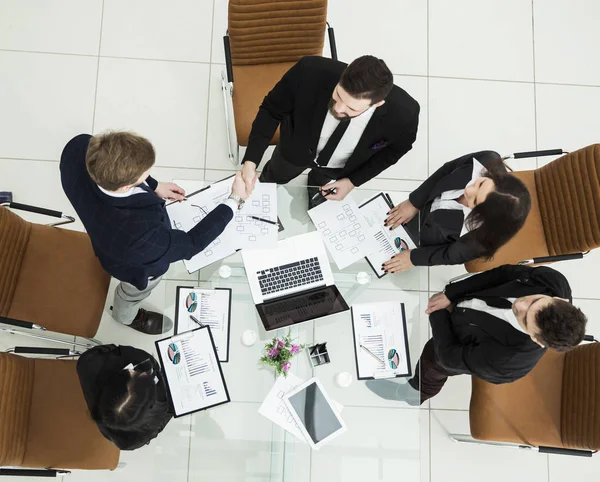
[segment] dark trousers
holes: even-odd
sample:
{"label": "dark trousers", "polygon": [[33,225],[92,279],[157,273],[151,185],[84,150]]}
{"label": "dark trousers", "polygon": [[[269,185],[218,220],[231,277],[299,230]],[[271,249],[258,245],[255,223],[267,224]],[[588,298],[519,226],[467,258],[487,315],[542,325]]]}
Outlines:
{"label": "dark trousers", "polygon": [[303,173],[305,169],[310,168],[311,170],[308,176],[308,186],[322,186],[333,180],[337,180],[339,175],[343,169],[332,169],[322,168],[313,163],[309,165],[300,166],[290,163],[282,156],[278,145],[277,145],[271,158],[263,168],[260,178],[260,182],[268,182],[280,184],[286,184]]}
{"label": "dark trousers", "polygon": [[415,375],[408,382],[416,391],[420,391],[421,397],[421,404],[439,393],[445,384],[448,377],[459,374],[442,366],[437,359],[434,348],[433,340],[431,338],[425,345],[418,363],[415,370]]}

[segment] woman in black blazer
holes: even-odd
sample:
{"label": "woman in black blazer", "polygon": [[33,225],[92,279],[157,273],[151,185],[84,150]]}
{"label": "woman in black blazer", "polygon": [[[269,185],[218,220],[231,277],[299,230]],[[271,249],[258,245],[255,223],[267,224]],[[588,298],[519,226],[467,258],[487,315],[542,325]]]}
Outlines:
{"label": "woman in black blazer", "polygon": [[166,382],[157,361],[148,352],[129,346],[118,346],[111,344],[97,346],[83,353],[78,360],[77,369],[83,393],[91,415],[103,435],[110,440],[121,450],[134,450],[147,444],[161,432],[173,416],[166,389]]}
{"label": "woman in black blazer", "polygon": [[407,270],[415,266],[425,266],[461,264],[482,257],[490,259],[496,251],[520,230],[531,208],[531,197],[525,185],[518,179],[507,172],[499,154],[492,151],[482,151],[469,154],[444,164],[405,200],[390,211],[386,224],[392,229],[411,220],[416,214],[420,212],[420,247],[399,253],[383,265],[386,272],[398,272]]}

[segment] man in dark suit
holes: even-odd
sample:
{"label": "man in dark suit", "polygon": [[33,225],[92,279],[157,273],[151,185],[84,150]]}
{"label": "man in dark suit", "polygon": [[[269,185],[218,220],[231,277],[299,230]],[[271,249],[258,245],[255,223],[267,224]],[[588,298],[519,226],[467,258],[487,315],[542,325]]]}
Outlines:
{"label": "man in dark suit", "polygon": [[62,187],[89,234],[94,250],[104,270],[112,276],[121,281],[115,291],[112,315],[114,319],[138,331],[149,334],[160,334],[170,330],[172,322],[161,314],[139,308],[140,304],[158,284],[172,262],[190,258],[201,251],[220,235],[249,194],[239,172],[235,176],[230,199],[218,206],[188,232],[172,229],[165,207],[165,199],[183,201],[185,192],[176,184],[158,182],[148,174],[155,161],[155,153],[152,145],[147,139],[128,132],[111,132],[94,136],[83,134],[71,139],[62,153],[60,164]]}
{"label": "man in dark suit", "polygon": [[410,150],[416,138],[418,124],[419,104],[403,90],[393,84],[393,76],[384,62],[372,56],[363,56],[348,64],[322,57],[304,57],[286,73],[265,98],[253,123],[248,145],[243,160],[242,176],[250,189],[257,168],[268,145],[279,126],[280,140],[270,161],[265,165],[260,179],[267,182],[287,183],[307,169],[311,169],[308,182],[309,186],[322,186],[333,180],[326,188],[335,190],[326,199],[342,199],[356,186],[360,186],[394,164]]}
{"label": "man in dark suit", "polygon": [[512,382],[526,375],[532,370],[548,348],[560,351],[569,351],[583,340],[587,320],[582,311],[572,305],[571,290],[565,276],[549,267],[534,267],[505,265],[448,285],[443,293],[438,293],[431,298],[427,309],[433,336],[425,346],[413,378],[406,384],[383,381],[367,382],[369,388],[383,398],[406,401],[410,404],[419,404],[439,393],[449,376],[461,374],[470,374],[488,382],[498,384]]}

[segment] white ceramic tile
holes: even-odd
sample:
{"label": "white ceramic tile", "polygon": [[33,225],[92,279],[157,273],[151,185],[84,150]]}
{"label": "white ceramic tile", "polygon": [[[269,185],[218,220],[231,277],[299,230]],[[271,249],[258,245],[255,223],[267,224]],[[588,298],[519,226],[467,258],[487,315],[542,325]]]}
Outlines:
{"label": "white ceramic tile", "polygon": [[468,411],[444,411],[432,410],[430,419],[431,431],[431,482],[478,482],[482,480],[489,482],[523,481],[534,482],[548,482],[547,455],[505,448],[458,444],[449,439],[448,433],[469,434]]}
{"label": "white ceramic tile", "polygon": [[129,129],[147,138],[154,144],[156,152],[156,166],[204,168],[209,65],[160,61],[102,58],[100,64],[94,131]]}
{"label": "white ceramic tile", "polygon": [[433,294],[444,290],[445,286],[449,283],[451,279],[466,273],[464,265],[450,265],[446,266],[435,266],[429,268],[429,289]]}
{"label": "white ceramic tile", "polygon": [[[59,211],[76,218],[76,222],[65,226],[63,228],[83,231],[84,229],[74,209],[64,193],[61,184],[60,178],[59,163],[54,161],[35,161],[19,159],[0,159],[1,183],[0,187],[2,191],[8,191],[13,193],[13,201]],[[17,214],[31,222],[46,224],[57,222],[58,219],[17,210]]]}
{"label": "white ceramic tile", "polygon": [[1,0],[0,5],[0,49],[97,55],[99,47],[102,7],[102,0],[57,0],[49,3],[42,0]]}
{"label": "white ceramic tile", "polygon": [[578,482],[597,482],[600,469],[600,458],[594,455],[590,458],[558,455],[549,455],[549,482],[562,482],[568,480],[572,480],[575,475]]}
{"label": "white ceramic tile", "polygon": [[398,86],[402,88],[418,102],[420,106],[419,125],[417,134],[417,138],[411,150],[401,158],[393,165],[381,173],[378,177],[383,178],[417,180],[423,180],[427,178],[428,140],[428,128],[427,124],[428,116],[427,112],[428,108],[427,101],[427,79],[423,77],[399,76],[394,76],[394,83]]}
{"label": "white ceramic tile", "polygon": [[172,419],[162,432],[148,445],[134,451],[121,451],[119,463],[125,463],[124,467],[111,472],[105,471],[73,471],[68,479],[76,482],[103,482],[108,480],[116,482],[130,482],[136,480],[140,480],[156,482],[167,480],[175,482],[187,482],[188,468],[190,457],[190,416],[177,419]]}
{"label": "white ceramic tile", "polygon": [[574,297],[579,298],[589,298],[596,299],[600,298],[600,293],[597,286],[597,274],[600,270],[600,250],[596,249],[591,252],[582,259],[559,262],[551,264],[551,267],[563,273],[569,282]]}
{"label": "white ceramic tile", "polygon": [[444,0],[430,0],[429,8],[429,75],[437,76],[508,80],[533,81],[533,53],[532,12],[531,3],[520,0],[462,0],[449,2]]}
{"label": "white ceramic tile", "polygon": [[313,480],[321,480],[335,482],[360,482],[364,481],[381,482],[397,482],[401,473],[401,480],[408,482],[417,482],[421,481],[420,446],[421,429],[418,411],[413,410],[364,408],[346,407],[341,414],[348,428],[347,432],[341,435],[319,450],[314,452],[312,458],[312,468]]}
{"label": "white ceramic tile", "polygon": [[231,481],[270,482],[271,462],[273,447],[271,443],[273,424],[258,413],[259,403],[237,403],[233,402],[193,415],[193,421],[190,454],[189,481],[233,482]]}
{"label": "white ceramic tile", "polygon": [[534,17],[536,78],[537,82],[546,82],[600,85],[600,65],[597,61],[596,53],[600,48],[600,37],[598,33],[597,20],[600,16],[600,3],[595,0],[534,0]]}
{"label": "white ceramic tile", "polygon": [[94,57],[69,56],[15,52],[0,52],[0,134],[0,157],[54,160],[58,160],[65,145],[74,135],[91,130],[92,122],[97,61]]}
{"label": "white ceramic tile", "polygon": [[[583,87],[559,85],[550,85],[538,84],[536,88],[537,122],[537,132],[538,148],[543,149],[561,148],[567,151],[573,151],[584,147],[588,145],[600,142],[600,136],[598,132],[598,118],[597,113],[600,108],[600,87]],[[544,165],[559,156],[539,157],[539,166]]]}
{"label": "white ceramic tile", "polygon": [[167,2],[156,0],[130,0],[126,2],[115,0],[104,0],[104,7],[101,52],[102,56],[109,56],[206,62],[210,61],[212,10],[212,2],[208,0],[197,1],[193,0],[178,0]]}
{"label": "white ceramic tile", "polygon": [[[370,54],[383,59],[394,74],[427,75],[427,2],[422,1],[416,2],[408,0],[380,0],[376,5],[371,5],[361,0],[330,0],[328,7],[328,21],[335,31],[338,56],[339,60],[348,63],[360,56]],[[326,47],[325,56],[329,53]]]}
{"label": "white ceramic tile", "polygon": [[[503,155],[515,152],[535,149],[534,89],[532,84],[524,84],[504,82],[431,78],[429,85],[429,136],[430,141],[429,164],[429,175],[444,163],[465,154],[482,150],[494,150]],[[521,162],[512,161],[512,167],[521,170],[535,168],[535,159]]]}

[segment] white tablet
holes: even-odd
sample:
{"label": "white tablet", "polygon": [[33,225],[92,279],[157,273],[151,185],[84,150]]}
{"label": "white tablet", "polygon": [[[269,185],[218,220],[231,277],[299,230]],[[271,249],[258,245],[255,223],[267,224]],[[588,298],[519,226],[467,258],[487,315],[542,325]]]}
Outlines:
{"label": "white tablet", "polygon": [[290,413],[302,432],[306,440],[312,448],[316,449],[346,431],[346,427],[330,398],[325,392],[322,385],[318,379],[312,378],[284,396],[284,400]]}

